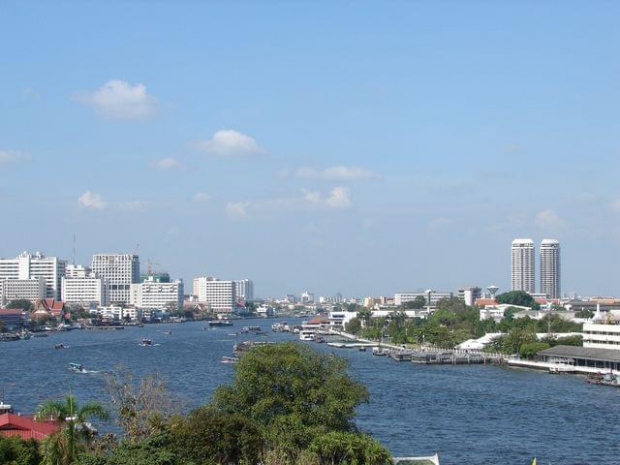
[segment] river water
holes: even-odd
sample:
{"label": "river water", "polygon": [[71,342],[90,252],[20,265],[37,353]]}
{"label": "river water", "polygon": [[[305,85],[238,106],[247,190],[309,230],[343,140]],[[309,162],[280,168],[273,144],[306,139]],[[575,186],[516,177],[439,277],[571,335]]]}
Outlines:
{"label": "river water", "polygon": [[[350,360],[350,375],[368,386],[372,400],[360,408],[357,423],[387,446],[396,456],[440,454],[442,465],[529,464],[535,456],[539,465],[582,464],[620,464],[620,391],[615,388],[588,385],[581,376],[552,376],[545,373],[478,365],[466,366],[429,366],[395,362],[385,357],[373,357],[370,352],[330,348],[323,344],[313,344],[318,350],[333,351]],[[48,337],[0,344],[0,394],[20,412],[33,412],[41,401],[62,397],[72,390],[82,404],[92,400],[108,402],[103,373],[75,374],[66,369],[70,362],[82,363],[87,369],[103,372],[111,370],[122,364],[138,377],[157,372],[167,378],[169,390],[188,409],[204,404],[218,385],[229,383],[235,366],[220,363],[222,355],[230,355],[235,341],[250,339],[234,333],[247,324],[260,324],[266,331],[274,321],[240,320],[232,328],[205,329],[206,323],[148,325],[116,331],[76,331],[52,334]],[[293,335],[269,332],[268,340],[293,339]],[[152,338],[154,347],[140,347],[142,338]],[[64,350],[54,350],[56,342],[70,346]]]}

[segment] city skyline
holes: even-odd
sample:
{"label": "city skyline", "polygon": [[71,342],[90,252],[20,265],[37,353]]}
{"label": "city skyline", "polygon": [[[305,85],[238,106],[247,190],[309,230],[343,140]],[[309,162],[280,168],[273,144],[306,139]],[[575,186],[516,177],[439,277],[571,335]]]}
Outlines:
{"label": "city skyline", "polygon": [[343,5],[222,3],[174,5],[68,4],[62,8],[40,2],[35,9],[11,0],[3,5],[4,28],[0,33],[0,51],[7,64],[0,79],[0,100],[6,110],[0,114],[0,210],[15,227],[5,229],[0,256],[13,257],[23,250],[36,250],[71,261],[76,234],[76,262],[87,265],[95,252],[137,253],[190,284],[195,276],[253,277],[257,295],[268,297],[309,289],[318,294],[372,295],[418,289],[454,290],[467,283],[511,288],[506,246],[514,237],[557,237],[562,243],[562,292],[576,291],[583,295],[618,295],[615,266],[620,256],[620,192],[614,180],[620,164],[617,124],[617,63],[607,52],[620,38],[615,22],[620,6],[608,3],[597,9],[579,2],[515,5],[426,3]]}

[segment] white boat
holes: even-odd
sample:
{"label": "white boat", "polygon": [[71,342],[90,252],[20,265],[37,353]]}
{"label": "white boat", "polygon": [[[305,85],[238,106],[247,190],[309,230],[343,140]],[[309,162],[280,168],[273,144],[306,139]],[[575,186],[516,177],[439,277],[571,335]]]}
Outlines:
{"label": "white boat", "polygon": [[380,347],[374,347],[372,350],[372,354],[376,356],[384,356],[388,355],[388,350],[385,349]]}
{"label": "white boat", "polygon": [[142,340],[140,345],[144,347],[152,346],[152,340],[150,339],[145,339],[147,338],[143,339]]}
{"label": "white boat", "polygon": [[316,338],[316,332],[313,330],[302,329],[299,333],[299,340],[302,341],[314,341]]}
{"label": "white boat", "polygon": [[222,356],[221,363],[226,364],[234,364],[238,362],[238,357],[226,356]]}

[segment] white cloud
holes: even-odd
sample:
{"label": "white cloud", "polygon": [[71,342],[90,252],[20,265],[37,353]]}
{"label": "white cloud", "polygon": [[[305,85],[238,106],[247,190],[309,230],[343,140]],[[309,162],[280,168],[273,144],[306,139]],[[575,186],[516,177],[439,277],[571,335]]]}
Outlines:
{"label": "white cloud", "polygon": [[536,217],[536,223],[541,229],[549,231],[555,231],[564,229],[566,225],[565,221],[557,215],[554,211],[550,209],[546,209],[539,212]]}
{"label": "white cloud", "polygon": [[427,228],[430,232],[435,232],[445,228],[445,227],[449,225],[453,222],[451,219],[443,217],[439,217],[433,219],[428,223]]}
{"label": "white cloud", "polygon": [[302,190],[305,200],[311,204],[325,208],[332,209],[345,209],[350,208],[352,204],[350,196],[350,192],[347,188],[340,186],[333,188],[326,196],[317,191]]}
{"label": "white cloud", "polygon": [[156,112],[158,104],[157,99],[151,95],[147,94],[146,87],[143,83],[134,85],[122,80],[114,79],[107,82],[101,87],[91,92],[81,92],[76,94],[74,98],[77,102],[90,105],[94,108],[95,112],[109,119],[124,120],[141,120],[147,118]]}
{"label": "white cloud", "polygon": [[214,133],[211,139],[197,142],[195,145],[196,149],[222,157],[245,157],[265,154],[265,150],[258,145],[254,138],[234,130],[228,129],[224,129]]}
{"label": "white cloud", "polygon": [[[321,170],[311,167],[305,166],[296,169],[291,173],[297,177],[311,179],[319,179],[327,181],[357,181],[362,180],[375,179],[380,177],[375,173],[358,166],[347,167],[345,166],[334,166]],[[282,170],[279,175],[286,176],[291,174],[286,170]]]}
{"label": "white cloud", "polygon": [[174,158],[170,157],[166,158],[165,158],[157,160],[151,163],[151,167],[157,169],[164,170],[168,170],[180,166],[180,164],[178,160]]}
{"label": "white cloud", "polygon": [[201,192],[197,192],[194,196],[194,200],[198,202],[206,202],[210,200],[211,198],[211,196],[205,193]]}
{"label": "white cloud", "polygon": [[231,219],[236,220],[247,219],[249,216],[247,212],[247,207],[249,206],[249,202],[229,202],[225,208],[225,212],[227,216]]}
{"label": "white cloud", "polygon": [[9,163],[21,161],[25,161],[30,159],[30,155],[25,152],[9,150],[0,150],[0,165],[10,164]]}
{"label": "white cloud", "polygon": [[85,191],[78,199],[78,203],[86,208],[97,209],[102,209],[106,208],[107,204],[102,198],[101,195],[94,193],[90,191]]}
{"label": "white cloud", "polygon": [[147,203],[143,201],[137,200],[133,200],[131,201],[124,201],[116,203],[116,205],[120,210],[129,211],[142,211],[146,209]]}

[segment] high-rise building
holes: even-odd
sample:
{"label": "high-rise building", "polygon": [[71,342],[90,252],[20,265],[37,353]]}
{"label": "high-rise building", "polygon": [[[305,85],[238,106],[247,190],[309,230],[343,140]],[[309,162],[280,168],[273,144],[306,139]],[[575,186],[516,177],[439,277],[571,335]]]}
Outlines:
{"label": "high-rise building", "polygon": [[561,274],[560,251],[560,244],[558,240],[552,239],[545,239],[541,241],[540,250],[540,292],[546,294],[549,299],[561,298]]}
{"label": "high-rise building", "polygon": [[235,282],[236,286],[236,297],[238,301],[250,302],[254,300],[254,292],[253,281],[246,279],[242,279],[244,280],[239,280]]}
{"label": "high-rise building", "polygon": [[107,296],[110,303],[122,303],[126,304],[130,302],[131,284],[140,283],[140,267],[138,255],[132,254],[94,254],[92,262],[92,271],[98,277],[107,281],[108,287],[108,291]]}
{"label": "high-rise building", "polygon": [[42,279],[45,284],[45,297],[52,298],[59,301],[61,297],[61,280],[65,275],[66,261],[58,259],[57,257],[46,257],[39,252],[32,254],[28,252],[24,252],[14,259],[0,259],[0,279],[15,280],[31,280]]}
{"label": "high-rise building", "polygon": [[236,307],[236,282],[231,280],[222,280],[212,277],[200,277],[193,280],[193,292],[198,298],[198,302],[203,302],[208,304],[212,310],[218,313],[231,313]]}
{"label": "high-rise building", "polygon": [[529,239],[516,239],[512,241],[511,250],[511,290],[516,291],[525,291],[531,293],[535,293],[535,250],[533,240]]}

